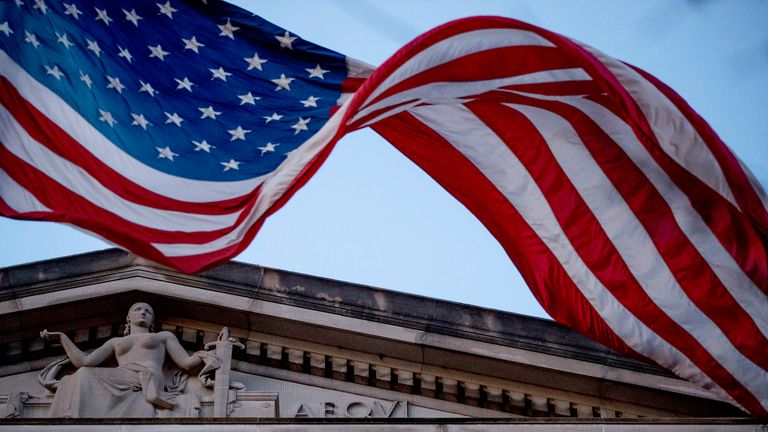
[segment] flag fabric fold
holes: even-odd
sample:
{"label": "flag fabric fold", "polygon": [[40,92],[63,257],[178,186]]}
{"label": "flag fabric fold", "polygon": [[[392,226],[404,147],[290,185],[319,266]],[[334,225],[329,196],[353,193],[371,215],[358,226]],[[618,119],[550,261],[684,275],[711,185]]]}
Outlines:
{"label": "flag fabric fold", "polygon": [[378,68],[356,95],[349,122],[354,127],[370,126],[422,168],[473,212],[501,243],[542,305],[553,318],[623,353],[645,357],[764,418],[768,404],[768,297],[766,198],[758,183],[699,116],[676,94],[647,73],[552,32],[514,20],[491,17],[476,17],[449,23],[419,37]]}
{"label": "flag fabric fold", "polygon": [[450,22],[415,39],[376,69],[316,45],[226,3],[73,0],[59,4],[17,1],[0,4],[0,214],[11,217],[72,223],[140,255],[191,273],[227,260],[245,248],[264,221],[310,178],[345,132],[371,126],[442,185],[480,219],[503,246],[541,304],[553,318],[625,354],[646,357],[762,418],[768,417],[768,201],[759,184],[708,125],[677,94],[648,73],[560,35],[508,18],[476,17]]}

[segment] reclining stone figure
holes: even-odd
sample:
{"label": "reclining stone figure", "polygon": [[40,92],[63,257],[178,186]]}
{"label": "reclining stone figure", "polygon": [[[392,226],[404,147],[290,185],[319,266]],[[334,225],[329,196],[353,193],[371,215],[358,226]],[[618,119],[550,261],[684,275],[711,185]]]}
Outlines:
{"label": "reclining stone figure", "polygon": [[[210,352],[200,351],[188,355],[174,334],[166,331],[155,333],[153,329],[154,319],[153,309],[147,303],[135,303],[128,311],[126,328],[124,336],[112,338],[91,353],[84,353],[63,333],[44,330],[39,334],[43,340],[61,343],[68,357],[48,366],[40,375],[41,383],[55,393],[50,413],[50,417],[161,417],[198,415],[200,410],[200,393],[212,394],[213,373],[220,367],[220,360]],[[65,376],[59,380],[57,376],[67,362],[79,369],[73,374]],[[117,359],[117,367],[98,367],[111,358]],[[198,377],[190,377],[184,373],[201,367]],[[167,365],[172,362],[176,367],[175,373],[169,371]]]}

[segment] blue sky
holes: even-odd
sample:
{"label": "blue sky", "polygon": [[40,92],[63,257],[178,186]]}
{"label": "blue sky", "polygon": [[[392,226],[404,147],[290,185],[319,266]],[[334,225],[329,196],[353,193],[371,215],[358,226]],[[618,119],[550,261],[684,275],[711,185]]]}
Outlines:
{"label": "blue sky", "polygon": [[[417,35],[449,20],[474,15],[499,15],[523,20],[569,36],[651,72],[680,93],[712,126],[763,183],[768,185],[768,2],[739,0],[666,0],[635,2],[597,1],[450,0],[386,1],[355,0],[301,1],[296,2],[243,0],[237,4],[307,39],[376,66]],[[545,316],[499,245],[476,219],[431,179],[371,131],[358,131],[343,138],[320,171],[282,210],[268,220],[252,245],[236,260],[531,315]],[[16,221],[0,218],[0,267],[106,248],[107,244],[65,225]]]}

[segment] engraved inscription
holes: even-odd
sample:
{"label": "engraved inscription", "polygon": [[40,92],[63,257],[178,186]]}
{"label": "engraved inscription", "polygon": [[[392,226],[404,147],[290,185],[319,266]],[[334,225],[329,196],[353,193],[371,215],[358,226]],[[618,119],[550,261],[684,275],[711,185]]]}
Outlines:
{"label": "engraved inscription", "polygon": [[406,401],[375,401],[371,402],[357,401],[352,401],[340,403],[333,401],[324,401],[320,403],[308,403],[300,402],[293,411],[293,417],[298,418],[320,417],[331,418],[336,417],[359,418],[375,417],[380,418],[385,418],[408,417],[408,405]]}

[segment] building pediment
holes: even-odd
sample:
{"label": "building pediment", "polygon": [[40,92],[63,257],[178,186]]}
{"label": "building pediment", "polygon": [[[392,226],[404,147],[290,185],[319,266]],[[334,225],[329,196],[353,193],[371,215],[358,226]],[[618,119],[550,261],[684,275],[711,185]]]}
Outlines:
{"label": "building pediment", "polygon": [[[95,349],[121,333],[128,307],[139,300],[153,306],[158,331],[170,331],[190,354],[216,341],[222,327],[228,327],[232,340],[244,347],[232,351],[230,379],[245,387],[231,390],[229,417],[319,418],[594,418],[611,419],[721,417],[744,415],[736,408],[654,366],[618,355],[551,321],[512,314],[251,265],[232,263],[198,275],[183,275],[115,249],[0,270],[0,408],[6,415],[27,418],[47,416],[52,396],[36,379],[43,369],[64,354],[60,346],[42,341],[38,333],[45,328],[64,332],[82,349]],[[212,406],[203,396],[201,416],[213,416]]]}

